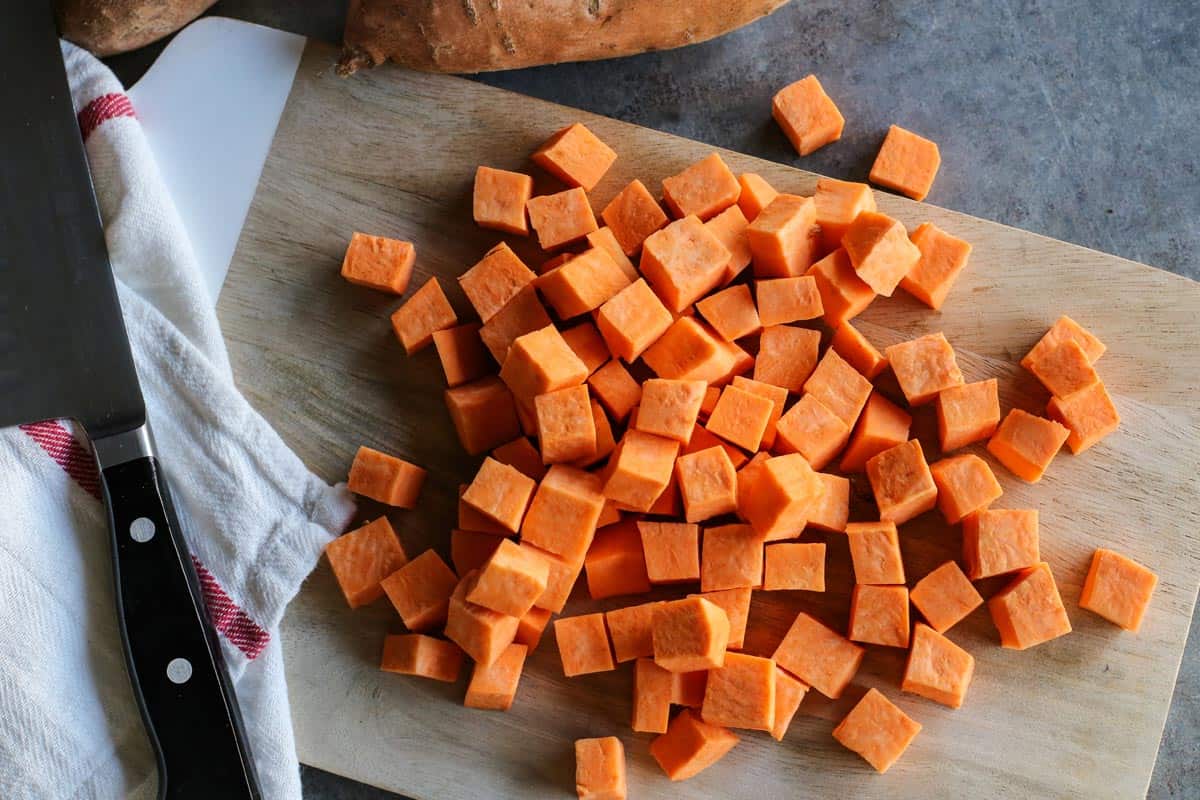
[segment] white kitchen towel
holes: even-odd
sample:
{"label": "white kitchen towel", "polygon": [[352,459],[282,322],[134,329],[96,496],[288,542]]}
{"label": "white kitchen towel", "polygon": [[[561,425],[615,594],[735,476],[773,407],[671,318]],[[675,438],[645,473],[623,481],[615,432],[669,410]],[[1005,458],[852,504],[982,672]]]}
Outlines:
{"label": "white kitchen towel", "polygon": [[[133,109],[114,76],[95,58],[69,44],[62,44],[74,102],[86,146],[129,337],[160,456],[169,474],[177,510],[237,691],[266,799],[299,798],[301,791],[278,634],[282,612],[316,562],[324,545],[348,524],[353,514],[353,500],[343,487],[330,487],[311,474],[235,388],[212,301],[201,283],[189,242],[156,168]],[[80,431],[69,421],[46,421],[0,431],[0,798],[151,798],[157,785],[154,762],[126,675],[116,621],[109,537],[94,464]]]}

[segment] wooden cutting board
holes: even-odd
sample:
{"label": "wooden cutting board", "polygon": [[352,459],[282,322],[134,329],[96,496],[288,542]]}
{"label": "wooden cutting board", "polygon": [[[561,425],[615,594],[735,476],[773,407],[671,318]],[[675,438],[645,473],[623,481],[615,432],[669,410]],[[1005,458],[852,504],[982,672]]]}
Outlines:
{"label": "wooden cutting board", "polygon": [[[511,713],[473,711],[460,706],[466,678],[450,685],[384,674],[376,669],[383,635],[399,623],[385,603],[350,612],[325,565],[319,566],[290,607],[282,633],[299,754],[305,763],[424,799],[573,796],[573,739],[615,733],[627,744],[632,797],[832,797],[1142,797],[1148,785],[1200,582],[1197,440],[1200,372],[1200,287],[1189,280],[1108,255],[882,193],[878,205],[910,226],[929,220],[975,244],[971,262],[939,314],[903,294],[876,302],[861,318],[864,333],[880,347],[936,330],[946,331],[968,380],[999,376],[1003,405],[1041,411],[1047,396],[1015,363],[1059,315],[1066,312],[1097,333],[1110,348],[1098,365],[1124,420],[1121,431],[1080,457],[1061,453],[1039,485],[1023,484],[997,465],[1005,495],[997,506],[1040,509],[1043,556],[1052,565],[1074,627],[1073,634],[1022,653],[1003,649],[983,607],[949,633],[977,657],[976,675],[964,708],[955,711],[898,691],[903,653],[872,647],[853,689],[837,702],[809,693],[783,744],[751,732],[722,762],[691,781],[671,785],[648,757],[649,736],[629,732],[631,669],[564,680],[551,632],[530,660]],[[621,156],[591,197],[598,209],[635,175],[651,186],[713,150],[706,145],[453,78],[382,68],[343,81],[333,75],[331,47],[308,45],[218,306],[239,386],[314,471],[329,481],[342,480],[360,443],[395,452],[429,468],[420,510],[390,514],[410,554],[432,545],[446,556],[457,488],[479,463],[460,451],[442,404],[443,381],[433,350],[405,358],[387,322],[398,299],[348,285],[337,274],[349,233],[360,230],[414,240],[419,251],[414,286],[437,274],[461,311],[468,309],[453,280],[498,239],[471,224],[471,185],[476,165],[527,169],[526,155],[559,126],[582,119]],[[1142,630],[1131,636],[1077,606],[1081,583],[1096,546],[1111,546],[1152,567],[1162,578]],[[830,730],[869,686],[878,686],[925,727],[900,762],[882,777],[831,738]],[[851,582],[844,538],[830,535],[827,593],[755,593],[748,650],[769,654],[797,611],[809,610],[844,630]],[[932,512],[903,527],[902,544],[910,583],[959,553],[959,537]],[[756,171],[784,191],[811,195],[816,175],[722,150],[734,172]],[[916,431],[935,454],[929,408],[917,412]],[[578,591],[566,614],[621,605],[622,600],[593,604]],[[946,164],[944,170],[969,171],[971,164]]]}

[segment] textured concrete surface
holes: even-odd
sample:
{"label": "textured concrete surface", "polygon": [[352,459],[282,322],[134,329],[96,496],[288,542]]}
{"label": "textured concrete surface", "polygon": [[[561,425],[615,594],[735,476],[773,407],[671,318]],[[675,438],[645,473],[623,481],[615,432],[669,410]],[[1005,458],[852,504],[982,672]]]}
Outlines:
{"label": "textured concrete surface", "polygon": [[[1194,0],[1055,2],[979,1],[891,2],[797,0],[777,14],[729,36],[691,48],[613,61],[546,67],[480,76],[487,83],[843,178],[863,180],[889,123],[901,124],[938,141],[944,162],[929,202],[1134,259],[1200,279],[1200,4]],[[1200,624],[1194,621],[1149,794],[1150,798],[1200,798]],[[780,86],[815,72],[848,118],[844,139],[804,159],[797,157],[769,117],[770,97]],[[213,11],[329,40],[339,39],[345,0],[312,0],[301,5],[267,0],[222,0]],[[316,770],[304,769],[305,795],[314,800],[379,800],[396,797]],[[133,81],[157,55],[154,47],[110,60],[125,81]]]}

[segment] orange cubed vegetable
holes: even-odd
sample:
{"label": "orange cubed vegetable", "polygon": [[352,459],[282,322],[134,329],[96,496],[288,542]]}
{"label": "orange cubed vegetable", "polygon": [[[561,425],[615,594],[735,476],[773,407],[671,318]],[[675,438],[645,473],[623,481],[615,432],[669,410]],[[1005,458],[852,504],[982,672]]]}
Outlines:
{"label": "orange cubed vegetable", "polygon": [[519,545],[507,539],[503,539],[494,553],[481,569],[474,586],[466,597],[467,601],[511,616],[522,617],[532,608],[534,603],[546,589],[549,576],[549,565],[528,546]]}
{"label": "orange cubed vegetable", "polygon": [[634,407],[640,403],[642,387],[630,374],[625,366],[618,359],[612,359],[593,373],[588,379],[591,394],[617,422],[623,421]]}
{"label": "orange cubed vegetable", "polygon": [[566,184],[590,191],[601,179],[617,158],[617,154],[581,123],[574,123],[557,132],[531,155],[531,160]]}
{"label": "orange cubed vegetable", "polygon": [[723,665],[709,671],[701,715],[706,723],[736,728],[770,731],[774,725],[776,694],[776,666],[772,659],[731,652],[726,654]]}
{"label": "orange cubed vegetable", "polygon": [[656,612],[661,600],[611,610],[605,613],[605,619],[612,643],[616,662],[621,663],[637,659],[653,657],[653,625]]}
{"label": "orange cubed vegetable", "polygon": [[806,394],[782,416],[777,425],[777,436],[776,449],[781,452],[797,452],[805,458],[813,469],[820,470],[845,446],[850,436],[850,427],[813,394]]}
{"label": "orange cubed vegetable", "polygon": [[806,684],[797,679],[782,669],[776,668],[776,700],[775,715],[771,731],[772,737],[777,741],[782,741],[798,708],[809,688]]}
{"label": "orange cubed vegetable", "polygon": [[763,590],[802,590],[820,592],[825,591],[825,565],[826,545],[822,543],[802,543],[787,542],[769,545],[765,548]]}
{"label": "orange cubed vegetable", "polygon": [[747,228],[747,235],[753,258],[755,276],[763,278],[782,278],[802,275],[813,263],[818,253],[820,231],[817,226],[815,204],[812,198],[789,194],[779,194],[762,211]]}
{"label": "orange cubed vegetable", "polygon": [[587,367],[574,352],[552,324],[541,329],[518,337],[511,346],[500,372],[500,377],[519,400],[527,399],[532,403],[533,398],[539,395],[582,384],[588,376]]}
{"label": "orange cubed vegetable", "polygon": [[596,323],[611,352],[616,356],[630,362],[634,361],[649,347],[661,338],[672,325],[673,320],[671,314],[644,279],[638,279],[602,305],[596,317]]}
{"label": "orange cubed vegetable", "polygon": [[673,672],[689,672],[720,667],[724,662],[730,627],[728,618],[724,610],[707,599],[695,596],[677,600],[664,602],[657,608],[653,628],[654,661],[658,666]]}
{"label": "orange cubed vegetable", "polygon": [[1030,414],[1021,409],[1013,408],[1004,419],[987,444],[988,451],[1018,477],[1028,482],[1037,482],[1070,434],[1069,429],[1057,422]]}
{"label": "orange cubed vegetable", "polygon": [[464,706],[478,709],[507,711],[515,698],[528,650],[527,646],[513,643],[508,645],[498,657],[490,664],[476,663],[464,697]]}
{"label": "orange cubed vegetable", "polygon": [[984,603],[982,598],[955,562],[949,561],[929,573],[914,586],[911,592],[912,603],[921,613],[935,632],[943,633]]}
{"label": "orange cubed vegetable", "polygon": [[473,195],[473,219],[479,226],[519,235],[528,235],[529,229],[526,214],[526,204],[532,195],[533,181],[529,175],[479,165],[475,175]]}
{"label": "orange cubed vegetable", "polygon": [[815,278],[805,275],[791,277],[756,281],[756,289],[759,317],[762,325],[770,326],[822,317],[823,309]]}
{"label": "orange cubed vegetable", "polygon": [[635,179],[620,191],[601,212],[601,216],[626,255],[630,257],[635,256],[646,238],[666,225],[669,219],[653,196],[640,180]]}
{"label": "orange cubed vegetable", "polygon": [[514,468],[487,457],[484,461],[474,479],[462,496],[463,501],[500,525],[507,531],[515,533],[519,529],[535,485],[532,480]]}
{"label": "orange cubed vegetable", "polygon": [[806,613],[800,612],[776,650],[773,657],[778,665],[827,697],[833,699],[839,698],[858,670],[866,650],[837,633]]}
{"label": "orange cubed vegetable", "polygon": [[350,283],[402,295],[409,285],[415,260],[415,248],[411,242],[354,232],[348,245],[341,268],[341,276]]}
{"label": "orange cubed vegetable", "polygon": [[901,524],[933,508],[937,500],[937,488],[918,440],[914,440],[892,447],[867,460],[866,470],[880,514],[880,519]]}
{"label": "orange cubed vegetable", "polygon": [[708,220],[736,203],[740,194],[740,185],[719,154],[713,153],[677,174],[666,178],[662,181],[664,201],[678,219],[693,215],[703,220]]}
{"label": "orange cubed vegetable", "polygon": [[456,573],[460,576],[482,567],[495,551],[503,539],[495,534],[455,528],[451,532],[451,559]]}
{"label": "orange cubed vegetable", "polygon": [[521,260],[506,243],[502,242],[487,252],[482,259],[459,277],[459,285],[484,323],[493,317],[523,289],[535,281],[536,275]]}
{"label": "orange cubed vegetable", "polygon": [[903,224],[885,214],[865,210],[849,225],[842,239],[842,244],[858,277],[876,293],[890,297],[904,276],[908,274],[920,259],[920,251],[908,237]]}
{"label": "orange cubed vegetable", "polygon": [[535,403],[538,433],[543,462],[548,464],[570,462],[589,457],[595,453],[597,444],[596,430],[592,413],[587,385],[583,384],[535,396]]}
{"label": "orange cubed vegetable", "polygon": [[623,745],[619,739],[610,736],[602,738],[578,739],[575,743],[576,767],[576,791],[580,800],[627,800],[625,755]]}
{"label": "orange cubed vegetable", "polygon": [[864,584],[856,584],[852,592],[848,638],[854,641],[880,645],[907,648],[909,644],[909,590],[903,586]]}
{"label": "orange cubed vegetable", "polygon": [[632,728],[635,732],[664,733],[668,727],[673,682],[675,674],[660,667],[650,658],[638,658],[634,670]]}
{"label": "orange cubed vegetable", "polygon": [[1074,454],[1081,453],[1117,429],[1120,423],[1120,416],[1103,383],[1098,381],[1090,386],[1065,396],[1051,398],[1047,406],[1047,416],[1065,426],[1069,431],[1066,442]]}
{"label": "orange cubed vegetable", "polygon": [[457,521],[458,527],[467,531],[480,532],[495,536],[506,537],[512,534],[501,525],[462,501],[462,496],[468,488],[466,484],[460,484],[457,491],[459,495]]}
{"label": "orange cubed vegetable", "polygon": [[957,364],[954,351],[942,332],[937,332],[906,342],[890,346],[885,349],[885,355],[910,406],[918,406],[933,400],[941,391],[964,385],[964,378]]}
{"label": "orange cubed vegetable", "polygon": [[1103,342],[1068,316],[1064,315],[1057,320],[1021,361],[1022,366],[1028,368],[1027,362],[1035,361],[1042,357],[1045,351],[1052,349],[1065,340],[1070,339],[1076,341],[1086,353],[1090,362],[1094,362],[1100,358],[1107,349]]}
{"label": "orange cubed vegetable", "polygon": [[738,743],[738,736],[726,728],[704,722],[696,713],[686,708],[671,721],[666,732],[655,739],[650,746],[650,752],[670,780],[678,781],[690,778],[716,763]]}
{"label": "orange cubed vegetable", "polygon": [[561,332],[563,339],[586,366],[590,376],[612,357],[607,345],[594,324],[590,322],[583,322]]}
{"label": "orange cubed vegetable", "polygon": [[408,629],[412,631],[422,631],[441,626],[446,620],[449,600],[458,582],[458,577],[431,548],[402,566],[382,581],[381,586]]}
{"label": "orange cubed vegetable", "polygon": [[560,618],[554,623],[555,634],[565,676],[569,677],[611,670],[615,667],[612,657],[603,612]]}
{"label": "orange cubed vegetable", "polygon": [[823,249],[831,252],[839,247],[846,230],[858,215],[864,211],[877,211],[874,194],[869,186],[864,183],[842,181],[822,176],[817,181],[814,197],[816,208],[816,220],[821,229]]}
{"label": "orange cubed vegetable", "polygon": [[849,322],[844,322],[835,330],[830,346],[852,367],[870,380],[876,378],[888,365],[887,359]]}
{"label": "orange cubed vegetable", "polygon": [[681,312],[721,283],[727,265],[731,258],[731,253],[711,231],[694,215],[689,215],[652,234],[645,240],[640,261],[640,270],[670,311]]}
{"label": "orange cubed vegetable", "polygon": [[839,743],[859,755],[880,773],[884,773],[900,756],[920,731],[922,726],[910,718],[876,689],[872,688],[834,729],[833,736]]}
{"label": "orange cubed vegetable", "polygon": [[1064,397],[1075,393],[1099,382],[1099,378],[1087,354],[1077,341],[1067,338],[1055,345],[1037,348],[1022,360],[1022,366],[1032,372],[1054,397]]}
{"label": "orange cubed vegetable", "polygon": [[1158,580],[1156,574],[1144,566],[1116,552],[1099,547],[1095,552],[1080,597],[1080,607],[1092,611],[1124,629],[1134,632],[1139,630]]}
{"label": "orange cubed vegetable", "polygon": [[605,225],[585,236],[586,240],[591,247],[603,250],[609,255],[631,282],[638,279],[639,273],[617,239],[612,229]]}
{"label": "orange cubed vegetable", "polygon": [[[736,588],[691,594],[687,597],[702,597],[724,610],[729,622],[729,632],[726,646],[728,650],[740,650],[743,646],[748,621],[752,592],[752,587],[740,587]],[[684,702],[676,699],[675,702],[686,705],[700,706],[700,702]]]}
{"label": "orange cubed vegetable", "polygon": [[820,331],[789,326],[778,326],[763,330],[754,369],[754,380],[779,386],[793,393],[799,393],[817,365],[820,340]]}
{"label": "orange cubed vegetable", "polygon": [[595,399],[590,399],[589,403],[596,433],[596,444],[592,453],[573,462],[574,465],[583,468],[589,467],[608,457],[615,448],[615,440],[611,424],[603,409]]}
{"label": "orange cubed vegetable", "polygon": [[869,173],[869,181],[896,191],[918,201],[924,200],[932,185],[940,164],[940,153],[936,143],[895,125],[891,125]]}
{"label": "orange cubed vegetable", "polygon": [[804,156],[840,138],[844,127],[844,118],[815,75],[810,75],[781,89],[773,98],[772,115],[799,154]]}
{"label": "orange cubed vegetable", "polygon": [[703,224],[719,240],[731,254],[730,260],[726,265],[721,284],[726,285],[739,275],[751,262],[752,257],[747,232],[749,223],[739,207],[732,205]]}
{"label": "orange cubed vegetable", "polygon": [[748,525],[733,524],[706,529],[703,534],[700,584],[702,592],[707,592],[746,587],[752,588],[761,586],[763,582],[763,537]]}
{"label": "orange cubed vegetable", "polygon": [[677,457],[675,475],[678,483],[687,523],[693,523],[703,521],[719,515],[735,511],[737,506],[737,478],[734,465],[722,446],[715,446]]}
{"label": "orange cubed vegetable", "polygon": [[831,348],[827,350],[802,389],[812,395],[843,421],[848,428],[853,428],[873,389],[872,384]]}
{"label": "orange cubed vegetable", "polygon": [[537,647],[549,621],[551,616],[551,611],[534,606],[520,618],[514,641],[516,643],[525,645],[531,654]]}
{"label": "orange cubed vegetable", "polygon": [[778,422],[782,416],[788,395],[787,388],[744,377],[739,375],[732,379],[732,386],[739,389],[766,398],[772,402],[772,411],[762,437],[761,447],[765,449],[772,447],[775,442]]}
{"label": "orange cubed vegetable", "polygon": [[533,197],[527,201],[526,206],[531,225],[536,233],[540,247],[544,250],[553,250],[576,242],[599,228],[584,189],[577,187],[558,193]]}
{"label": "orange cubed vegetable", "polygon": [[448,386],[455,387],[482,377],[489,371],[488,354],[479,335],[480,323],[474,322],[434,332],[432,337]]}
{"label": "orange cubed vegetable", "polygon": [[943,459],[929,466],[938,492],[938,505],[948,524],[956,524],[969,514],[983,509],[1003,494],[1002,488],[985,460],[973,454],[967,454]]}
{"label": "orange cubed vegetable", "polygon": [[804,458],[797,453],[767,459],[762,462],[752,475],[747,475],[744,492],[742,478],[739,474],[739,513],[759,533],[768,540],[778,536],[790,537],[798,534],[804,526],[812,510],[819,502],[824,490],[824,484]]}
{"label": "orange cubed vegetable", "polygon": [[543,274],[537,278],[536,286],[560,318],[565,320],[593,310],[605,303],[632,282],[626,274],[607,252],[599,248],[591,248],[575,256],[559,267]]}
{"label": "orange cubed vegetable", "polygon": [[333,540],[325,547],[325,554],[349,606],[355,608],[371,603],[383,595],[382,580],[407,563],[407,557],[387,517],[381,517]]}
{"label": "orange cubed vegetable", "polygon": [[906,583],[896,524],[889,522],[856,522],[847,524],[845,530],[854,569],[856,583],[882,585]]}
{"label": "orange cubed vegetable", "polygon": [[480,328],[479,335],[485,346],[498,364],[503,364],[512,345],[520,336],[551,326],[551,321],[538,296],[535,286],[530,284],[520,291]]}
{"label": "orange cubed vegetable", "polygon": [[386,635],[381,662],[381,670],[392,673],[422,677],[452,683],[457,681],[463,658],[463,651],[453,643],[421,634]]}
{"label": "orange cubed vegetable", "polygon": [[569,562],[581,561],[592,543],[598,520],[604,505],[603,484],[601,477],[568,465],[556,465],[551,467],[537,488],[521,527],[522,542],[561,556]]}
{"label": "orange cubed vegetable", "polygon": [[844,532],[846,527],[849,514],[850,494],[850,481],[847,477],[825,473],[818,473],[818,477],[824,485],[824,490],[809,513],[807,525],[815,529],[833,532]]}
{"label": "orange cubed vegetable", "polygon": [[683,445],[688,442],[696,422],[707,386],[706,382],[659,379],[649,379],[642,384],[642,393],[636,425],[637,430],[677,440]]}
{"label": "orange cubed vegetable", "polygon": [[706,421],[714,408],[719,398],[721,391],[720,387],[709,385],[706,389],[704,398],[702,401],[699,418]]}
{"label": "orange cubed vegetable", "polygon": [[1071,625],[1049,566],[1044,561],[1034,566],[1021,570],[1006,587],[989,599],[988,608],[999,633],[1003,647],[1022,650],[1069,633]]}
{"label": "orange cubed vegetable", "polygon": [[943,452],[949,452],[975,442],[988,438],[994,433],[1000,422],[1000,411],[998,393],[998,380],[994,379],[948,387],[939,392],[936,399],[936,408],[941,448]]}
{"label": "orange cubed vegetable", "polygon": [[549,569],[547,588],[535,603],[535,608],[540,608],[553,613],[560,613],[566,604],[583,569],[583,557],[573,560],[566,559],[558,555],[531,546],[532,550],[546,561]]}
{"label": "orange cubed vegetable", "polygon": [[967,566],[967,576],[973,580],[1004,574],[1031,567],[1040,562],[1039,549],[1038,512],[1034,510],[987,509],[964,517],[962,529],[964,562]]}
{"label": "orange cubed vegetable", "polygon": [[677,319],[643,354],[643,360],[657,376],[663,378],[687,380],[719,381],[729,375],[734,365],[734,359],[727,343],[720,340],[703,325],[691,317],[684,316]]}
{"label": "orange cubed vegetable", "polygon": [[513,641],[519,624],[518,618],[496,612],[466,601],[466,595],[471,591],[479,572],[470,572],[461,579],[450,598],[446,621],[445,636],[454,642],[479,665],[489,666],[495,662]]}
{"label": "orange cubed vegetable", "polygon": [[840,247],[812,265],[805,273],[815,278],[822,301],[823,315],[826,324],[835,329],[861,313],[874,301],[876,294],[872,288],[857,275],[845,249]]}
{"label": "orange cubed vegetable", "polygon": [[610,459],[609,475],[603,489],[603,495],[633,510],[648,511],[670,482],[679,445],[676,441],[631,429],[627,430]]}
{"label": "orange cubed vegetable", "polygon": [[519,437],[494,449],[490,456],[501,463],[514,467],[534,481],[539,481],[545,476],[547,469],[543,463],[539,452],[526,437]]}
{"label": "orange cubed vegetable", "polygon": [[919,300],[935,310],[941,307],[954,282],[967,263],[972,247],[969,243],[947,233],[931,223],[923,223],[911,234],[910,239],[917,247],[921,254],[918,262],[900,282],[900,287]]}
{"label": "orange cubed vegetable", "polygon": [[540,264],[537,269],[537,274],[543,276],[552,272],[565,264],[577,255],[575,252],[562,252],[547,259]]}
{"label": "orange cubed vegetable", "polygon": [[933,628],[918,622],[914,627],[910,651],[901,685],[902,691],[919,695],[952,708],[960,708],[974,673],[975,660],[968,652],[952,642]]}
{"label": "orange cubed vegetable", "polygon": [[748,223],[752,222],[761,212],[779,193],[763,178],[759,175],[754,173],[743,173],[737,177],[741,190],[738,200],[738,205]]}
{"label": "orange cubed vegetable", "polygon": [[407,353],[411,355],[432,343],[432,335],[436,331],[452,327],[458,322],[456,313],[449,303],[436,277],[431,277],[426,283],[410,296],[400,308],[391,315],[391,322],[395,333]]}
{"label": "orange cubed vegetable", "polygon": [[418,495],[426,477],[426,470],[398,458],[361,445],[351,466],[347,485],[350,491],[392,506],[410,509],[415,507]]}
{"label": "orange cubed vegetable", "polygon": [[873,391],[859,419],[840,463],[841,472],[855,473],[864,471],[867,460],[883,451],[907,441],[913,418],[878,392]]}
{"label": "orange cubed vegetable", "polygon": [[[700,709],[707,681],[708,669],[689,672],[672,672],[671,704]],[[747,594],[749,597],[749,590],[744,590]]]}
{"label": "orange cubed vegetable", "polygon": [[730,342],[759,331],[762,327],[755,304],[748,286],[744,284],[738,284],[705,297],[696,303],[696,308],[703,317],[724,340]]}
{"label": "orange cubed vegetable", "polygon": [[488,376],[478,380],[445,390],[445,401],[459,440],[463,448],[471,455],[476,455],[521,435],[521,430],[513,395],[507,386],[496,376]]}
{"label": "orange cubed vegetable", "polygon": [[585,568],[590,596],[594,599],[602,599],[615,596],[646,593],[651,589],[639,532],[635,522],[630,519],[597,531],[592,544],[585,557]]}
{"label": "orange cubed vegetable", "polygon": [[641,538],[647,574],[652,584],[679,583],[699,580],[700,574],[699,543],[699,527],[694,524],[671,522],[639,521],[637,525]]}
{"label": "orange cubed vegetable", "polygon": [[770,398],[730,385],[724,389],[705,426],[708,431],[751,452],[758,450],[767,426],[774,415],[775,407]]}

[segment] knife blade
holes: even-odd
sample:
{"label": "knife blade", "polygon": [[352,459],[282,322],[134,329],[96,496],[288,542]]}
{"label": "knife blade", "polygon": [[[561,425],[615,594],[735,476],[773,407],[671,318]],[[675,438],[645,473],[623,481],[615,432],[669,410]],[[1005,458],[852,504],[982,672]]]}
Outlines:
{"label": "knife blade", "polygon": [[0,215],[0,426],[68,416],[80,422],[92,443],[100,473],[113,547],[118,619],[129,674],[157,761],[160,798],[259,798],[261,794],[236,700],[186,544],[183,540],[149,430],[144,403],[123,320],[83,144],[76,121],[50,2],[3,2],[0,53]]}

